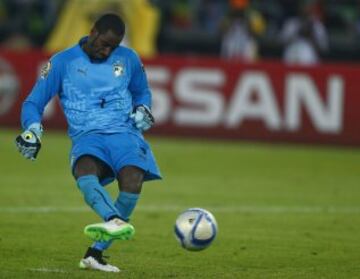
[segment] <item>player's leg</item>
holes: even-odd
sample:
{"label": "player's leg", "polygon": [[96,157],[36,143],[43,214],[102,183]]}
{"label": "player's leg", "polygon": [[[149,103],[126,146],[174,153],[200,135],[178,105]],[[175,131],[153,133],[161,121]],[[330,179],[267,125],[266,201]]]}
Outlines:
{"label": "player's leg", "polygon": [[[117,178],[119,189],[119,195],[115,202],[115,206],[117,209],[122,220],[128,222],[133,211],[136,206],[142,187],[143,180],[144,176],[144,170],[134,166],[126,166],[118,172]],[[95,242],[92,247],[97,249],[101,251],[108,249],[111,245],[113,241],[108,241],[104,242]]]}
{"label": "player's leg", "polygon": [[[120,192],[118,197],[115,202],[115,205],[122,219],[128,221],[138,201],[142,186],[143,181],[146,180],[160,179],[161,177],[160,173],[151,150],[148,144],[142,137],[131,134],[124,133],[120,134],[115,134],[108,138],[107,147],[112,151],[111,154],[114,169],[117,170],[117,177]],[[111,242],[98,242],[93,245],[102,250],[107,249],[111,244]]]}
{"label": "player's leg", "polygon": [[77,160],[74,167],[74,175],[77,180],[78,187],[83,194],[86,202],[106,223],[97,223],[86,226],[84,230],[85,234],[93,240],[106,241],[114,239],[130,239],[134,232],[134,228],[129,224],[122,220],[118,211],[114,205],[112,200],[109,194],[99,182],[99,178],[106,177],[108,172],[107,167],[103,162],[95,157],[87,155],[84,155]]}
{"label": "player's leg", "polygon": [[[120,228],[120,232],[117,234],[123,234],[125,229],[127,232],[128,223],[121,223],[121,227],[108,224],[117,220],[115,219],[120,217],[118,212],[107,192],[99,182],[99,178],[101,180],[111,175],[111,169],[104,163],[95,157],[86,155],[78,159],[74,167],[74,175],[77,180],[79,188],[84,195],[85,201],[105,220],[111,219],[111,221],[104,223],[90,225],[85,228],[85,233],[92,235],[95,234],[104,236],[103,229],[111,229],[109,233],[114,233],[115,230]],[[121,270],[118,267],[108,264],[104,259],[102,254],[104,249],[99,249],[95,246],[93,246],[88,248],[83,258],[80,260],[79,267],[83,269],[91,269],[109,272],[118,272]],[[89,227],[93,227],[93,230],[87,231]],[[97,242],[100,243],[107,243],[112,241],[106,242]]]}
{"label": "player's leg", "polygon": [[120,193],[118,197],[115,202],[115,206],[117,209],[122,219],[126,221],[129,220],[132,213],[135,208],[141,192],[144,175],[144,170],[139,168],[135,166],[126,166],[120,170],[117,176],[118,184]]}
{"label": "player's leg", "polygon": [[117,178],[120,192],[118,197],[116,200],[115,205],[120,215],[124,220],[128,220],[137,204],[142,187],[143,182],[147,180],[160,179],[161,176],[154,157],[149,145],[148,144],[141,135],[128,134],[124,133],[125,134],[115,135],[116,138],[112,142],[120,143],[127,147],[119,150],[125,150],[124,154],[114,152],[112,158],[114,162],[114,169],[117,170]]}
{"label": "player's leg", "polygon": [[71,152],[72,171],[78,183],[79,188],[84,195],[85,200],[106,223],[99,223],[86,226],[84,231],[87,236],[94,240],[99,240],[103,241],[111,239],[127,239],[132,236],[134,230],[132,226],[115,217],[120,217],[109,195],[102,185],[105,185],[104,178],[115,178],[115,175],[112,166],[111,158],[108,155],[106,139],[109,135],[93,134],[89,134],[81,137],[74,141]]}
{"label": "player's leg", "polygon": [[106,166],[98,159],[92,156],[84,155],[77,160],[74,167],[74,175],[79,189],[82,193],[87,204],[105,221],[107,221],[116,217],[119,217],[119,213],[114,205],[110,196],[100,183],[98,178],[104,177],[108,171]]}
{"label": "player's leg", "polygon": [[[98,180],[107,175],[108,171],[106,165],[96,158],[88,155],[86,155],[79,158],[76,162],[74,168],[74,175],[77,181],[77,184],[80,190],[83,194],[86,202],[102,219],[106,220],[114,216],[118,216],[117,210],[111,206],[113,202]],[[112,272],[119,272],[119,268],[109,264],[103,259],[102,251],[98,250],[93,247],[89,247],[84,256],[80,261],[79,267],[83,269],[91,269]]]}

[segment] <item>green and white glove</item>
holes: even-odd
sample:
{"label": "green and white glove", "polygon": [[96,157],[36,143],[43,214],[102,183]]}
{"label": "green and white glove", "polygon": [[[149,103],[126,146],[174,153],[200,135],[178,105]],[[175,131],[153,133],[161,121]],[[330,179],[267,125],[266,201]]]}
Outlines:
{"label": "green and white glove", "polygon": [[35,160],[41,147],[41,138],[43,131],[42,125],[39,123],[33,123],[23,133],[16,137],[15,141],[18,151],[27,159],[29,159],[33,161]]}

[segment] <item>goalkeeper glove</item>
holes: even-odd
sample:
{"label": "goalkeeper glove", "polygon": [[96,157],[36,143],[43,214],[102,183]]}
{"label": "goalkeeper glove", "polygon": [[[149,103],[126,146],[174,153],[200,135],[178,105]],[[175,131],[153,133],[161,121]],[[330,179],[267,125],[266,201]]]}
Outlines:
{"label": "goalkeeper glove", "polygon": [[151,128],[154,123],[154,118],[152,114],[150,109],[146,106],[144,105],[140,105],[136,107],[135,107],[132,114],[131,113],[130,118],[134,120],[136,128],[143,132]]}
{"label": "goalkeeper glove", "polygon": [[39,123],[34,123],[28,127],[28,129],[18,136],[16,137],[15,142],[18,150],[26,159],[35,160],[39,151],[41,147],[41,141],[42,131],[43,133],[42,125]]}

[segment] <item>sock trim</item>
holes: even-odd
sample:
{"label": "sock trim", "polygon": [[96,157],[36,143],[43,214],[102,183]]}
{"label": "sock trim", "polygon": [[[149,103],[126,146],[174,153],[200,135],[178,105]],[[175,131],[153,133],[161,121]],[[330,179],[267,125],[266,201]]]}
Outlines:
{"label": "sock trim", "polygon": [[94,175],[90,174],[92,175],[86,175],[78,177],[76,181],[77,181],[78,185],[80,181],[82,182],[84,181],[91,180],[95,179],[98,183],[99,181],[99,180],[98,176]]}

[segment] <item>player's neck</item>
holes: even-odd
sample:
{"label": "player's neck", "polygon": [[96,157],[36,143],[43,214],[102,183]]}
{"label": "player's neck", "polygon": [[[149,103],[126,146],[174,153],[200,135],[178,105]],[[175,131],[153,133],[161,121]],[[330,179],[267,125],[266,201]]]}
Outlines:
{"label": "player's neck", "polygon": [[81,47],[84,52],[90,57],[91,57],[89,53],[90,53],[89,48],[88,42],[86,42],[82,44]]}

